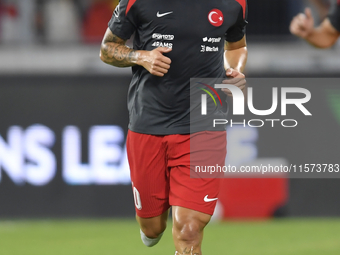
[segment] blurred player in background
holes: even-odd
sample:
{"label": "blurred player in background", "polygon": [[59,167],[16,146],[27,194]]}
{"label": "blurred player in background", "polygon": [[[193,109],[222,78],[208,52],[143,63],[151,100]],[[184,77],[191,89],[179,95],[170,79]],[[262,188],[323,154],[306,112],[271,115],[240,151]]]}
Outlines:
{"label": "blurred player in background", "polygon": [[[245,85],[243,71],[247,58],[247,51],[245,33],[247,10],[246,0],[224,0],[173,1],[155,0],[148,1],[134,0],[121,0],[113,14],[101,46],[100,57],[105,63],[120,67],[132,67],[133,75],[128,94],[128,104],[130,119],[127,146],[137,218],[143,243],[150,247],[158,243],[166,227],[169,209],[172,205],[173,219],[173,228],[172,232],[177,255],[192,254],[201,255],[201,246],[204,228],[210,220],[214,211],[219,190],[219,179],[190,178],[190,78],[196,77],[205,78],[215,78],[232,77],[229,83],[243,89]],[[206,148],[197,152],[199,157],[219,158],[218,164],[224,165],[226,150],[226,130],[198,132],[194,134],[201,139]],[[135,32],[133,49],[126,46],[126,42]],[[221,146],[209,148],[209,143],[214,140]]]}
{"label": "blurred player in background", "polygon": [[331,9],[328,16],[321,24],[321,25],[315,28],[314,25],[314,19],[311,10],[308,8],[306,8],[305,13],[301,13],[296,16],[292,21],[290,27],[291,33],[305,40],[314,46],[320,48],[329,48],[335,44],[340,35],[340,0],[335,0],[332,4]]}

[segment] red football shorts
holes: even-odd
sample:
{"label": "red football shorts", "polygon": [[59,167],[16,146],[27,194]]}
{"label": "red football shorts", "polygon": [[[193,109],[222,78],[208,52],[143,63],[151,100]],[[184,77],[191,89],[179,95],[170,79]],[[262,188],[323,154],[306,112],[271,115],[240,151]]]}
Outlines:
{"label": "red football shorts", "polygon": [[[146,218],[158,216],[162,214],[172,206],[180,206],[208,214],[212,215],[216,204],[219,191],[220,178],[190,178],[190,171],[194,171],[195,166],[190,164],[190,159],[193,154],[195,159],[204,159],[204,162],[199,162],[208,165],[217,165],[224,166],[226,153],[226,131],[216,131],[212,132],[208,131],[185,135],[154,135],[142,134],[129,131],[127,139],[127,151],[131,174],[131,178],[135,204],[136,212],[139,217]],[[192,145],[190,150],[190,140]]]}

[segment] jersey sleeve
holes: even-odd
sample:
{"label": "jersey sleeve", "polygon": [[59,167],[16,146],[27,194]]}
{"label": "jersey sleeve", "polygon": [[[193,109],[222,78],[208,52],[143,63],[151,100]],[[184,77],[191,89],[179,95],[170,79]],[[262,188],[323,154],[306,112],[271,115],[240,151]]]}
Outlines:
{"label": "jersey sleeve", "polygon": [[340,33],[340,0],[333,0],[332,6],[329,13],[329,19],[334,28],[338,30]]}
{"label": "jersey sleeve", "polygon": [[241,7],[239,13],[238,18],[235,24],[227,30],[225,35],[226,41],[231,42],[235,42],[239,41],[245,36],[246,32],[246,25],[248,24],[247,20],[248,12],[248,5],[246,0],[237,0],[235,1],[239,2]]}
{"label": "jersey sleeve", "polygon": [[136,15],[134,15],[134,8],[133,8],[136,1],[137,0],[120,0],[119,4],[117,6],[114,11],[111,19],[108,24],[108,26],[112,33],[125,40],[129,39],[136,29],[137,25],[136,19]]}

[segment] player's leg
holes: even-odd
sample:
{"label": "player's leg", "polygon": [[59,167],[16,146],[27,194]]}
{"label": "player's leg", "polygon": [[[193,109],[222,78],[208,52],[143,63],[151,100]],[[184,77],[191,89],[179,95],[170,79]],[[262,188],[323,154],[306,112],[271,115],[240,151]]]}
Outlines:
{"label": "player's leg", "polygon": [[136,215],[136,219],[140,226],[141,230],[147,237],[152,238],[156,238],[163,233],[166,228],[167,224],[167,220],[169,215],[169,209],[162,214],[158,216],[149,218],[143,218]]}
{"label": "player's leg", "polygon": [[204,228],[208,223],[210,221],[211,215],[203,213],[197,211],[182,207],[178,206],[173,206],[173,228],[172,230],[173,238],[176,250],[176,255],[188,254],[193,255],[202,255],[201,246],[203,238],[203,232]]}
{"label": "player's leg", "polygon": [[[173,216],[173,228],[172,232],[177,254],[176,255],[188,254],[193,255],[202,255],[201,248],[203,237],[203,233],[204,229],[209,222],[216,206],[220,183],[220,179],[194,179],[192,178],[187,180],[184,185],[172,185],[174,182],[170,184],[173,189],[171,187],[170,203],[172,204]],[[174,176],[174,180],[179,177]],[[183,190],[187,190],[184,193]]]}
{"label": "player's leg", "polygon": [[169,193],[169,174],[166,165],[166,158],[165,154],[166,148],[162,136],[156,136],[141,134],[129,131],[127,141],[127,147],[131,178],[136,212],[136,219],[140,226],[140,230],[141,238],[144,244],[150,247],[158,243],[166,227],[169,207],[170,207],[168,199]]}
{"label": "player's leg", "polygon": [[215,208],[217,202],[219,190],[221,174],[216,174],[205,173],[202,175],[195,172],[196,166],[218,166],[223,167],[225,163],[226,149],[226,132],[201,132],[203,133],[192,134],[189,138],[185,136],[173,137],[173,146],[169,146],[168,150],[169,158],[168,166],[171,168],[170,173],[170,189],[169,198],[170,203],[173,207],[173,237],[176,248],[177,255],[187,254],[196,255],[202,255],[201,247],[203,236],[203,230],[210,220]]}
{"label": "player's leg", "polygon": [[136,214],[136,219],[140,226],[140,230],[141,238],[143,242],[146,246],[151,247],[157,244],[160,240],[165,230],[167,225],[167,221],[169,213],[169,210],[158,216],[150,218],[142,218],[137,215]]}

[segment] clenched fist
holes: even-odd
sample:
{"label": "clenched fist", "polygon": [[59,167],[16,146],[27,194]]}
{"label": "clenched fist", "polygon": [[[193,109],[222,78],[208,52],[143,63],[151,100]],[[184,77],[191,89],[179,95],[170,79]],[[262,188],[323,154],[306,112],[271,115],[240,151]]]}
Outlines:
{"label": "clenched fist", "polygon": [[[226,74],[229,79],[222,82],[225,84],[230,84],[235,86],[242,90],[244,92],[246,85],[245,75],[239,71],[233,69],[233,68],[229,68],[226,70]],[[229,96],[233,96],[230,90],[228,89],[222,89],[223,92]]]}
{"label": "clenched fist", "polygon": [[162,54],[167,53],[171,51],[172,49],[164,47],[159,47],[151,51],[139,51],[139,54],[137,64],[142,66],[146,69],[152,74],[156,76],[163,77],[168,71],[170,67],[171,62],[170,58],[167,57]]}

